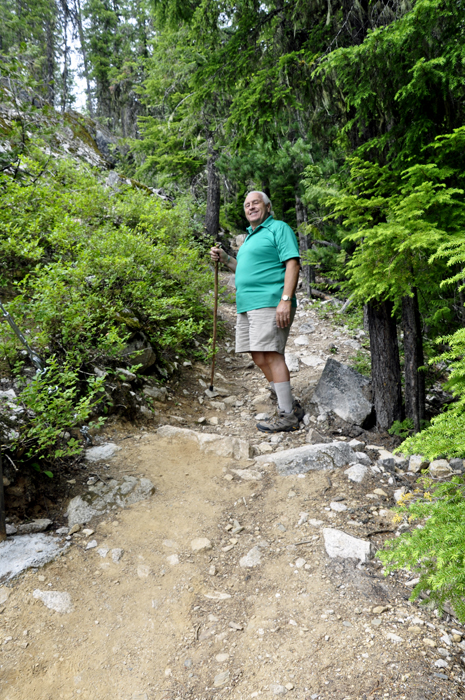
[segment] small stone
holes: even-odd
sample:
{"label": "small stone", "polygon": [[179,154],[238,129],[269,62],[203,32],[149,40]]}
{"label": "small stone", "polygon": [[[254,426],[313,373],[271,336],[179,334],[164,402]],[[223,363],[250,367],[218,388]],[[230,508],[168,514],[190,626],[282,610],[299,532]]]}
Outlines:
{"label": "small stone", "polygon": [[429,466],[429,471],[432,476],[436,478],[440,478],[449,476],[453,472],[449,465],[448,461],[444,459],[439,459],[431,462]]}
{"label": "small stone", "polygon": [[97,554],[103,558],[105,558],[107,555],[109,551],[109,549],[107,548],[98,548],[97,550]]}
{"label": "small stone", "polygon": [[229,623],[229,627],[234,630],[239,631],[243,630],[243,626],[239,624],[232,621]]}
{"label": "small stone", "polygon": [[91,540],[87,545],[85,549],[88,550],[95,548],[99,545],[98,544],[96,540]]}
{"label": "small stone", "polygon": [[226,662],[229,658],[229,654],[225,653],[219,653],[221,654],[217,654],[215,658],[218,663],[222,663]]}
{"label": "small stone", "polygon": [[356,439],[352,439],[348,444],[355,451],[364,449],[365,445],[365,443]]}
{"label": "small stone", "polygon": [[249,469],[232,469],[231,471],[237,476],[239,476],[242,480],[247,481],[257,481],[262,479],[263,477],[262,473],[255,470]]}
{"label": "small stone", "polygon": [[338,557],[359,559],[363,563],[372,557],[372,547],[369,541],[364,540],[353,537],[339,530],[330,528],[324,528],[323,531],[326,552],[331,558]]}
{"label": "small stone", "polygon": [[137,566],[137,574],[139,578],[147,578],[150,574],[150,567],[147,565],[141,564]]}
{"label": "small stone", "polygon": [[307,434],[306,438],[306,442],[310,444],[326,444],[331,442],[331,440],[323,435],[313,428],[310,428]]}
{"label": "small stone", "polygon": [[256,566],[260,564],[262,555],[260,550],[258,546],[255,546],[243,557],[239,560],[240,567],[245,568],[251,568]]}
{"label": "small stone", "polygon": [[208,572],[210,576],[215,576],[217,572],[216,566],[213,563],[210,567]]}
{"label": "small stone", "polygon": [[218,417],[211,417],[207,419],[208,424],[213,426],[217,426],[219,424],[219,420]]}
{"label": "small stone", "polygon": [[395,490],[393,494],[395,502],[397,503],[400,501],[407,491],[405,487],[401,487],[401,488]]}
{"label": "small stone", "polygon": [[172,566],[178,565],[179,563],[179,558],[177,554],[171,554],[173,555],[169,555],[167,558],[168,563]]}
{"label": "small stone", "polygon": [[268,453],[273,452],[273,448],[270,444],[266,442],[263,442],[258,445],[258,450],[260,454],[264,454]]}
{"label": "small stone", "polygon": [[254,418],[254,419],[258,421],[270,419],[270,414],[268,413],[257,413]]}
{"label": "small stone", "polygon": [[306,560],[303,558],[298,558],[295,562],[295,564],[296,568],[300,569],[301,568],[306,564]]}
{"label": "small stone", "polygon": [[117,564],[121,559],[124,553],[124,549],[120,548],[115,548],[111,550],[112,561]]}
{"label": "small stone", "polygon": [[216,675],[214,679],[214,686],[217,687],[224,685],[229,679],[230,674],[229,670],[223,672]]}
{"label": "small stone", "polygon": [[331,502],[330,505],[331,510],[335,511],[336,512],[342,512],[346,510],[347,510],[347,506],[344,504],[340,502]]}
{"label": "small stone", "polygon": [[444,660],[443,659],[439,659],[435,661],[434,666],[440,668],[449,668],[449,664]]}
{"label": "small stone", "polygon": [[232,474],[226,473],[228,474],[225,474],[223,478],[228,481],[232,481],[233,479],[234,478]]}
{"label": "small stone", "polygon": [[368,471],[368,467],[362,464],[358,463],[352,466],[343,472],[347,475],[349,480],[355,483],[362,483]]}
{"label": "small stone", "polygon": [[80,531],[81,529],[81,525],[79,524],[75,524],[69,529],[68,534],[70,536]]}
{"label": "small stone", "polygon": [[299,520],[297,524],[297,527],[301,526],[301,525],[306,523],[308,519],[308,515],[310,515],[306,512],[302,512],[301,511]]}
{"label": "small stone", "polygon": [[423,456],[416,454],[410,456],[409,461],[408,471],[412,473],[418,473],[425,469],[429,466],[429,462]]}
{"label": "small stone", "polygon": [[382,622],[381,618],[374,618],[371,622],[372,626],[379,627],[377,626],[381,626]]}
{"label": "small stone", "polygon": [[288,692],[285,686],[278,684],[272,684],[269,686],[269,690],[275,695],[284,695]]}
{"label": "small stone", "polygon": [[314,519],[312,518],[307,521],[309,525],[310,525],[313,527],[319,527],[324,524],[324,521],[318,520],[319,519]]}
{"label": "small stone", "polygon": [[407,631],[413,634],[419,634],[422,632],[422,628],[417,626],[409,626],[407,629]]}
{"label": "small stone", "polygon": [[82,531],[82,533],[85,537],[89,537],[94,534],[95,531],[92,529],[88,528],[84,528]]}
{"label": "small stone", "polygon": [[286,528],[285,527],[282,523],[278,523],[276,527],[278,527],[276,528],[282,532],[286,532]]}
{"label": "small stone", "polygon": [[424,638],[423,641],[424,644],[429,647],[434,648],[436,647],[436,642],[433,640],[429,638]]}
{"label": "small stone", "polygon": [[373,490],[373,494],[374,493],[382,497],[388,498],[388,494],[382,489],[381,488],[377,488]]}
{"label": "small stone", "polygon": [[357,463],[362,464],[366,466],[371,466],[372,462],[372,461],[368,455],[367,455],[363,452],[356,451],[355,453],[356,461]]}
{"label": "small stone", "polygon": [[387,633],[386,636],[390,641],[398,643],[404,641],[403,638],[393,633]]}
{"label": "small stone", "polygon": [[60,613],[71,613],[73,608],[72,604],[71,597],[67,592],[49,591],[42,591],[37,589],[33,591],[33,597],[41,600],[46,607]]}
{"label": "small stone", "polygon": [[197,538],[191,541],[191,548],[194,553],[205,551],[212,549],[212,544],[210,540],[206,538]]}
{"label": "small stone", "polygon": [[287,682],[285,686],[288,691],[290,691],[294,689],[294,685],[293,684],[289,682],[288,684]]}
{"label": "small stone", "polygon": [[371,612],[378,615],[388,611],[390,609],[389,606],[376,606],[372,608]]}

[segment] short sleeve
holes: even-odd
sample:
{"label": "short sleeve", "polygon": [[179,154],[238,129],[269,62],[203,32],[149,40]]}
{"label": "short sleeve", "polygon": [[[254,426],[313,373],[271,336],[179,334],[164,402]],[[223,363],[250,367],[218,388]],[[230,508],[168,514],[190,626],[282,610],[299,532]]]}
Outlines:
{"label": "short sleeve", "polygon": [[298,258],[300,257],[297,239],[295,234],[291,227],[282,221],[280,229],[276,232],[275,237],[279,258],[283,263],[292,258]]}

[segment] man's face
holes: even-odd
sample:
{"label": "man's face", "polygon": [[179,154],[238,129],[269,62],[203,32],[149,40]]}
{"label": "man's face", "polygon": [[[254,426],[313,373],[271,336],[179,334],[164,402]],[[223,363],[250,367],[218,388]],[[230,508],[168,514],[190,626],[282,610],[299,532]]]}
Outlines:
{"label": "man's face", "polygon": [[270,204],[266,205],[263,201],[261,195],[255,192],[251,192],[246,198],[244,205],[245,215],[253,230],[254,229],[266,220],[270,214],[271,206]]}

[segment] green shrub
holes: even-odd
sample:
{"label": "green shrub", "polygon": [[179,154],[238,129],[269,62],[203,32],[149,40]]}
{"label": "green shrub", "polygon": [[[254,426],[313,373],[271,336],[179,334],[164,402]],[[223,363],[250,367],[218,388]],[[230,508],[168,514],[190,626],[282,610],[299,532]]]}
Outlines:
{"label": "green shrub", "polygon": [[422,602],[431,604],[441,610],[446,602],[451,603],[459,620],[465,623],[465,482],[462,477],[454,476],[450,482],[438,484],[427,478],[423,478],[424,493],[410,494],[404,497],[402,505],[397,509],[399,514],[406,514],[410,523],[419,522],[418,526],[411,531],[387,542],[384,550],[377,553],[386,567],[387,572],[403,568],[418,576],[420,580],[413,590],[411,600],[425,596]]}

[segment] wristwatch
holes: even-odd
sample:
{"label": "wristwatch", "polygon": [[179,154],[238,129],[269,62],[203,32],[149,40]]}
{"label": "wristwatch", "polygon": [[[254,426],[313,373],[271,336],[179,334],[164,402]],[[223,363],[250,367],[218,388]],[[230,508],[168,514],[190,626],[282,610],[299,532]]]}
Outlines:
{"label": "wristwatch", "polygon": [[283,295],[281,298],[282,301],[290,301],[293,299],[288,295]]}

